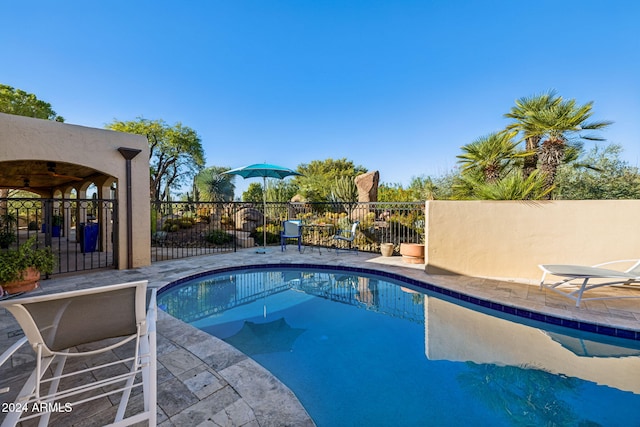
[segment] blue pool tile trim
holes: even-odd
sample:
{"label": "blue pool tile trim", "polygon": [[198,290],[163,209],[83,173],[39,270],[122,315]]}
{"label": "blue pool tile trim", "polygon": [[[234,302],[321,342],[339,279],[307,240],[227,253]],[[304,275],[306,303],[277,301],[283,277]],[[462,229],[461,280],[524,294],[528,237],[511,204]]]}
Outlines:
{"label": "blue pool tile trim", "polygon": [[214,274],[256,270],[295,270],[304,269],[351,272],[392,279],[407,284],[441,295],[468,303],[476,306],[527,319],[564,327],[613,337],[640,341],[640,331],[636,331],[581,321],[573,320],[541,313],[526,309],[511,306],[472,296],[415,279],[393,273],[371,269],[342,266],[332,266],[313,264],[295,264],[274,263],[270,264],[260,264],[226,267],[211,270],[183,277],[164,286],[159,290],[160,294],[184,283]]}

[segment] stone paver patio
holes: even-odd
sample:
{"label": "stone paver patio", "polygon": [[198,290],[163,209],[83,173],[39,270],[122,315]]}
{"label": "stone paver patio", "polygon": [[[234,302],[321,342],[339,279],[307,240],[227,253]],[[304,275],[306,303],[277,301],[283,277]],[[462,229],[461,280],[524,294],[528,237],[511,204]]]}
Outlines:
{"label": "stone paver patio", "polygon": [[[266,370],[242,353],[222,341],[196,329],[160,311],[158,321],[158,426],[313,426],[313,422],[293,393]],[[549,291],[540,290],[537,285],[516,282],[457,276],[432,276],[425,273],[422,265],[403,264],[400,257],[383,258],[376,254],[320,251],[308,248],[301,254],[291,245],[285,253],[277,247],[270,248],[268,254],[256,254],[255,249],[244,249],[234,253],[210,255],[155,263],[147,267],[131,270],[105,270],[79,275],[59,277],[41,282],[42,287],[31,294],[49,293],[143,279],[149,280],[149,285],[158,288],[186,276],[225,267],[258,264],[315,264],[357,267],[396,273],[471,296],[566,319],[640,332],[640,299],[625,299],[583,302],[580,308],[574,307],[574,302]],[[54,425],[101,425],[115,410],[111,401],[90,403],[87,407],[57,419]],[[13,317],[4,310],[0,310],[0,353],[21,337],[21,331]],[[32,365],[33,356],[27,347],[13,362],[13,366],[0,370],[2,380],[21,378]],[[597,291],[606,295],[640,291],[608,287]],[[0,400],[7,401],[10,395],[0,395]],[[133,396],[132,405],[142,401]]]}

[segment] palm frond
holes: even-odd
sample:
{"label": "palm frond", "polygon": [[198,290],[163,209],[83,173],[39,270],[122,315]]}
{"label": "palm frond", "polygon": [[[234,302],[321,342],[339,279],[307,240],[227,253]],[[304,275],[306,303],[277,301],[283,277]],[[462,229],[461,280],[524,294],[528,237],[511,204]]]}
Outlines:
{"label": "palm frond", "polygon": [[525,178],[519,171],[514,171],[502,179],[492,183],[484,183],[475,187],[475,198],[486,200],[537,200],[542,199],[552,192],[552,188],[546,188],[546,183],[544,175],[535,171]]}

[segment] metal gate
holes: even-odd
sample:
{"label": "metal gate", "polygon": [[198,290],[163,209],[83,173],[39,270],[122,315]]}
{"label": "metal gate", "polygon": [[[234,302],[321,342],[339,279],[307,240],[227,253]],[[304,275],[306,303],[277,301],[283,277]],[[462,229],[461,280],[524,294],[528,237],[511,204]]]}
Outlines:
{"label": "metal gate", "polygon": [[68,199],[18,198],[0,198],[0,250],[14,249],[25,243],[30,238],[35,236],[36,245],[50,247],[58,259],[53,274],[76,272],[95,269],[117,267],[117,256],[113,256],[117,249],[117,201],[106,199]]}

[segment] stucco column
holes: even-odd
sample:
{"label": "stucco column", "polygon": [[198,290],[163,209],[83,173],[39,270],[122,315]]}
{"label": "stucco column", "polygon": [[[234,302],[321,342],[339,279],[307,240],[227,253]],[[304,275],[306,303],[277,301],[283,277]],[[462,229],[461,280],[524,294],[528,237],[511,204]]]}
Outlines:
{"label": "stucco column", "polygon": [[126,160],[126,207],[127,225],[126,223],[127,231],[127,268],[130,269],[133,267],[133,238],[132,189],[131,159],[135,158],[142,150],[122,147],[117,149]]}

